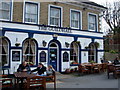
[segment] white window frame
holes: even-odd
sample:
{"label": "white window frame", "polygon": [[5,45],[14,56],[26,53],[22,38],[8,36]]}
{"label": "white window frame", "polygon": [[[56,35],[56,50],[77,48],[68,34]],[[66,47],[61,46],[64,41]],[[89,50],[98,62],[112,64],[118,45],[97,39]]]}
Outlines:
{"label": "white window frame", "polygon": [[[10,2],[10,7],[9,12],[10,14],[9,19],[0,19],[0,20],[7,21],[12,21],[13,15],[13,0],[9,0]],[[3,1],[5,0],[1,1],[2,4]],[[3,7],[1,6],[0,6],[1,8]]]}
{"label": "white window frame", "polygon": [[62,20],[63,22],[63,8],[60,6],[52,5],[50,4],[48,8],[48,25],[53,26],[57,26],[55,25],[51,25],[50,22],[50,8],[52,7],[56,8],[60,8],[61,12],[60,11],[61,16],[60,14],[61,18],[60,16],[60,22],[62,23],[58,23],[60,24],[59,27],[62,27],[63,26],[62,22],[63,23]]}
{"label": "white window frame", "polygon": [[[39,24],[39,20],[40,16],[39,18],[40,12],[40,3],[39,2],[31,1],[24,1],[23,10],[23,23],[38,24]],[[26,7],[26,3],[30,3],[37,4],[38,9],[37,10],[37,23],[33,22],[26,22],[25,19],[25,13],[26,9],[25,11]]]}
{"label": "white window frame", "polygon": [[[70,27],[74,29],[82,29],[82,12],[79,10],[74,9],[70,9]],[[80,16],[79,17],[78,28],[74,27],[72,27],[71,17],[72,15],[72,11],[78,12]]]}
{"label": "white window frame", "polygon": [[[91,31],[98,31],[98,15],[97,14],[88,12],[88,30]],[[95,27],[96,29],[95,30],[89,29],[89,15],[92,15],[96,17],[96,23]]]}

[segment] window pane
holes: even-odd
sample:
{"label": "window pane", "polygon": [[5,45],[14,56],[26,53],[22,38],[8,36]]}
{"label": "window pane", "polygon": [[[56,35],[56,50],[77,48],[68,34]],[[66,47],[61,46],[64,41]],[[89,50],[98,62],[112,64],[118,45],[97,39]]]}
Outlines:
{"label": "window pane", "polygon": [[7,10],[11,9],[10,8],[10,1],[8,2],[2,2],[2,9]]}
{"label": "window pane", "polygon": [[54,25],[54,18],[50,18],[50,24],[53,25]]}
{"label": "window pane", "polygon": [[55,18],[55,23],[54,23],[57,27],[59,24],[59,19],[57,18]]}
{"label": "window pane", "polygon": [[5,19],[9,19],[9,15],[10,17],[9,12],[5,11],[1,11],[4,12],[2,14],[2,18]]}

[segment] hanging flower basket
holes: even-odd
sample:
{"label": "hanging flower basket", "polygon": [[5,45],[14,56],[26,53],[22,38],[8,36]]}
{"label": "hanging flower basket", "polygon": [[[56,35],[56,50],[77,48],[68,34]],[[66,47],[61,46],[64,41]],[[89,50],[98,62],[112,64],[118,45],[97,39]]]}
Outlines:
{"label": "hanging flower basket", "polygon": [[89,49],[88,45],[87,47],[86,45],[85,49]]}
{"label": "hanging flower basket", "polygon": [[98,42],[94,42],[94,43],[97,49],[98,47],[99,49],[100,45]]}

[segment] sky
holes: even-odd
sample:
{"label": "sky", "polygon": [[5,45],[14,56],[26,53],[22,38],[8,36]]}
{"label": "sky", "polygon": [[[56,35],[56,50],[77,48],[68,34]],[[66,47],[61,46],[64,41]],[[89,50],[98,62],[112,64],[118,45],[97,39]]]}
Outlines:
{"label": "sky", "polygon": [[99,4],[103,4],[102,5],[107,2],[113,3],[115,1],[120,1],[120,0],[89,0],[95,2]]}
{"label": "sky", "polygon": [[[120,1],[120,0],[89,0],[94,2],[100,4],[104,6],[106,2],[111,3],[112,5],[113,2]],[[106,36],[107,32],[108,34],[109,27],[105,21],[106,20],[102,19],[102,30]]]}

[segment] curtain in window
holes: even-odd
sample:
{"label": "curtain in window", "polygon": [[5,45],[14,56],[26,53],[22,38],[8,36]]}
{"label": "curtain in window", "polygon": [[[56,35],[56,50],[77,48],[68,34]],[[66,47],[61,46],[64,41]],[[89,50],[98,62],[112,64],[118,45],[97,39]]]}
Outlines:
{"label": "curtain in window", "polygon": [[8,57],[8,43],[5,38],[1,38],[0,42],[1,40],[2,42],[2,43],[0,47],[1,47],[1,52],[2,50],[1,54],[2,66],[8,66],[9,62]]}
{"label": "curtain in window", "polygon": [[78,54],[78,45],[75,43],[73,43],[73,47],[74,51],[76,54],[77,56]]}
{"label": "curtain in window", "polygon": [[3,48],[5,52],[6,55],[8,51],[7,43],[3,41]]}
{"label": "curtain in window", "polygon": [[78,62],[79,55],[78,50],[78,46],[74,41],[71,45],[70,58],[71,62],[72,61]]}
{"label": "curtain in window", "polygon": [[28,42],[25,42],[23,49],[23,53],[25,53],[28,45]]}
{"label": "curtain in window", "polygon": [[0,64],[2,61],[2,39],[0,37]]}
{"label": "curtain in window", "polygon": [[23,46],[23,56],[24,60],[26,60],[35,64],[36,59],[35,61],[36,50],[34,49],[36,49],[36,45],[34,41],[34,40],[27,39],[24,43]]}
{"label": "curtain in window", "polygon": [[89,61],[92,61],[90,60],[95,61],[96,50],[94,44],[90,44],[89,56],[88,54],[89,58]]}
{"label": "curtain in window", "polygon": [[32,52],[34,55],[35,51],[35,47],[34,42],[31,42],[30,44],[31,46]]}

